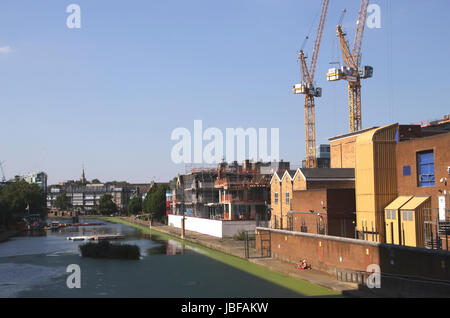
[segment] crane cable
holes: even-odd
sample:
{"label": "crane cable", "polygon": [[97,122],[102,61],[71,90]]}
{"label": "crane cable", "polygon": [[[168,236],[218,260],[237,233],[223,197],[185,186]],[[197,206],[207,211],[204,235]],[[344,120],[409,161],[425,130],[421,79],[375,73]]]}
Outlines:
{"label": "crane cable", "polygon": [[321,11],[320,7],[316,14],[312,22],[306,37],[305,38],[301,46],[301,50],[303,50],[311,34],[313,27],[314,26],[318,16]]}
{"label": "crane cable", "polygon": [[387,10],[387,15],[388,25],[386,29],[387,31],[387,82],[388,88],[387,86],[388,94],[388,113],[389,121],[392,122],[394,121],[393,97],[394,93],[393,82],[393,74],[392,70],[393,64],[393,52],[392,48],[393,44],[392,37],[392,16],[391,1],[387,0],[386,6]]}

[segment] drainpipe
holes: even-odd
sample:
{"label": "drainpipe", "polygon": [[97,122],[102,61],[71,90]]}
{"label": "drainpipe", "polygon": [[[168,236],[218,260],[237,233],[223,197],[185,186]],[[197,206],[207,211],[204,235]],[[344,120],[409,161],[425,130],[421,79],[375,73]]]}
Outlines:
{"label": "drainpipe", "polygon": [[282,224],[283,216],[282,212],[283,212],[282,190],[282,181],[280,181],[280,202],[279,200],[280,204],[280,229],[282,229]]}

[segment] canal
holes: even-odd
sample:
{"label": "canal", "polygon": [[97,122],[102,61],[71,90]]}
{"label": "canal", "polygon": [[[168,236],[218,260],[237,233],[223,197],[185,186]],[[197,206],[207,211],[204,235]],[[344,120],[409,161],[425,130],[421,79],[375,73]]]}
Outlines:
{"label": "canal", "polygon": [[[291,297],[336,295],[336,292],[265,269],[260,266],[233,257],[228,255],[190,244],[186,244],[163,234],[143,235],[139,229],[127,225],[101,221],[101,226],[68,227],[54,231],[47,231],[43,235],[15,237],[8,241],[0,244],[0,297],[90,297],[164,297],[175,298],[198,297],[202,298],[217,297],[225,298],[234,297]],[[118,260],[81,258],[78,246],[85,243],[66,240],[67,236],[89,235],[94,234],[118,234],[125,235],[124,243],[139,245],[141,252],[141,260]],[[66,270],[69,264],[78,264],[81,270],[81,288],[68,289],[66,281],[70,274]],[[246,266],[244,271],[238,267]]]}

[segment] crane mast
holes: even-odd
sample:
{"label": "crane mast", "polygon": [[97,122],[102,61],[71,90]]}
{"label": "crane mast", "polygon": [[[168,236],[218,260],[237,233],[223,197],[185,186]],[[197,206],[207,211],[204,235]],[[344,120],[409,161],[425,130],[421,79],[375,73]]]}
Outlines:
{"label": "crane mast", "polygon": [[305,96],[304,102],[305,112],[305,136],[306,158],[306,168],[317,168],[315,131],[315,106],[314,97],[321,97],[322,93],[322,89],[318,87],[314,88],[314,78],[317,60],[327,12],[329,0],[323,0],[320,20],[315,41],[313,52],[309,68],[308,68],[305,55],[302,48],[299,53],[299,57],[302,77],[302,83],[294,85],[294,94],[304,94]]}
{"label": "crane mast", "polygon": [[357,22],[356,31],[352,49],[351,51],[347,40],[340,24],[337,27],[337,34],[340,41],[343,62],[343,66],[340,68],[332,68],[328,70],[327,77],[327,81],[335,81],[343,79],[348,80],[349,108],[349,120],[350,132],[354,132],[362,129],[361,104],[361,79],[369,78],[373,76],[373,68],[370,66],[363,66],[360,70],[362,43],[367,14],[367,11],[369,0],[362,0],[361,3]]}

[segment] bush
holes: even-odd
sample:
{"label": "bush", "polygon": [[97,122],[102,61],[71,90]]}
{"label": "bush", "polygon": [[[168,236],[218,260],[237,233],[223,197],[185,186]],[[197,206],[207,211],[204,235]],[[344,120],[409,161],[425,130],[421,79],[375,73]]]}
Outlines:
{"label": "bush", "polygon": [[236,240],[243,241],[245,238],[245,232],[243,231],[239,231],[238,234],[236,234],[233,238]]}
{"label": "bush", "polygon": [[97,243],[88,243],[80,246],[82,257],[102,258],[121,259],[133,259],[135,260],[140,258],[140,250],[137,245],[121,244],[112,244],[108,241],[101,241]]}

